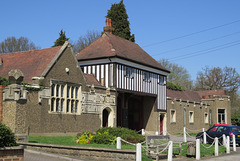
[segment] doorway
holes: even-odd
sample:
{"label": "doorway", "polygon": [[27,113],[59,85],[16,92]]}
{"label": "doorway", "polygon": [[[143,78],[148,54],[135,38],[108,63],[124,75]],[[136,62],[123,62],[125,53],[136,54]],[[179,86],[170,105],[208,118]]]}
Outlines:
{"label": "doorway", "polygon": [[102,119],[102,127],[108,127],[108,126],[109,122],[108,124],[109,117],[109,113],[107,109],[105,109],[103,110]]}

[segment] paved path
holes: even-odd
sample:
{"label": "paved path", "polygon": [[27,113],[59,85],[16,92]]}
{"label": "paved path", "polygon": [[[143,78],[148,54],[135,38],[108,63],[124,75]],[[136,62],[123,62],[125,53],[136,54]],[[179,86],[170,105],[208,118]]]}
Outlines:
{"label": "paved path", "polygon": [[73,158],[68,157],[70,156],[65,156],[54,154],[42,152],[32,151],[34,150],[29,150],[25,149],[24,152],[24,161],[84,161],[82,160],[77,159]]}

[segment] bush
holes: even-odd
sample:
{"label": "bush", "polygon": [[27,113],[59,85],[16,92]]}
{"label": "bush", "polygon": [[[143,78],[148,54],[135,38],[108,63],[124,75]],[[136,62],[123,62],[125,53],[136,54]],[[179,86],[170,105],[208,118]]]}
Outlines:
{"label": "bush", "polygon": [[0,124],[0,147],[6,147],[15,146],[17,145],[16,142],[14,135],[14,134],[11,130],[10,128],[5,125],[1,123]]}
{"label": "bush", "polygon": [[169,89],[179,91],[183,91],[184,90],[179,84],[175,84],[171,82],[167,82],[166,87]]}
{"label": "bush", "polygon": [[88,144],[92,141],[93,137],[93,135],[92,134],[88,132],[83,132],[85,133],[77,134],[77,138],[78,138],[76,142],[76,143],[83,144]]}
{"label": "bush", "polygon": [[116,142],[116,137],[110,134],[106,131],[102,133],[101,132],[97,132],[97,134],[93,136],[93,137],[92,141],[97,144],[115,144]]}
{"label": "bush", "polygon": [[101,133],[101,134],[105,132],[108,132],[110,136],[111,135],[115,137],[115,138],[120,137],[125,140],[132,143],[136,143],[143,142],[145,139],[145,137],[139,134],[134,130],[131,130],[127,128],[115,127],[102,127],[104,128],[100,128],[97,132],[97,133]]}

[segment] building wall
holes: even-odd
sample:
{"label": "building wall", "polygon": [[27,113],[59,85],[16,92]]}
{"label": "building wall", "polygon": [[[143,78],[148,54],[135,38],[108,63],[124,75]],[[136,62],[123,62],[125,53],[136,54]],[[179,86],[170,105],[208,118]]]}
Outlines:
{"label": "building wall", "polygon": [[[46,73],[46,77],[42,81],[42,85],[46,87],[50,87],[51,83],[51,79],[74,83],[78,83],[82,84],[82,90],[85,91],[86,89],[86,82],[83,74],[80,68],[77,64],[76,58],[75,57],[72,52],[72,49],[69,47],[67,47],[64,52],[58,59],[47,74]],[[69,72],[66,72],[66,68],[70,69],[69,70]]]}
{"label": "building wall", "polygon": [[[90,86],[86,86],[85,79],[70,48],[67,48],[50,69],[45,78],[39,81],[39,84],[43,87],[38,91],[28,89],[28,91],[24,90],[21,85],[13,84],[10,85],[5,89],[3,105],[3,122],[13,130],[17,134],[24,134],[28,133],[31,135],[75,135],[76,133],[85,131],[94,132],[102,126],[102,111],[106,108],[110,113],[109,122],[112,126],[116,125],[115,115],[116,111],[115,98],[115,91],[104,88]],[[52,96],[52,80],[62,83],[79,85],[79,103],[81,104],[79,107],[78,112],[54,111],[51,107],[52,102],[50,101],[57,96]],[[69,68],[69,72],[66,72],[65,68]],[[24,97],[19,95],[24,92]],[[13,94],[10,91],[18,92]]]}
{"label": "building wall", "polygon": [[[188,133],[195,133],[200,132],[202,128],[208,129],[210,127],[214,124],[217,124],[218,122],[217,118],[218,114],[218,108],[225,109],[226,111],[227,122],[225,123],[231,124],[231,107],[229,98],[217,97],[212,98],[214,99],[202,99],[202,102],[192,102],[180,100],[181,99],[177,99],[171,100],[173,99],[168,98],[167,103],[167,129],[168,133],[172,134],[183,133],[184,123],[184,118],[185,116],[186,124],[186,129]],[[175,115],[175,121],[172,121],[171,110],[175,110],[176,114]],[[193,122],[190,121],[190,112],[194,112]],[[184,106],[186,110],[186,115],[184,115]],[[205,114],[207,114],[207,121]],[[210,117],[212,118],[210,122]]]}

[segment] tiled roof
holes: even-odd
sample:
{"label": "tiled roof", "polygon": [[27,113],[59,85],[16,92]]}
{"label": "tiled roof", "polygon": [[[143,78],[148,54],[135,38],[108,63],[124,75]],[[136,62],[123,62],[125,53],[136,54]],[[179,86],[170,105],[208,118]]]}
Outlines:
{"label": "tiled roof", "polygon": [[178,91],[167,89],[167,97],[170,97],[172,99],[178,98],[179,99],[192,101],[199,102],[201,101],[201,98],[197,92],[188,90],[184,91]]}
{"label": "tiled roof", "polygon": [[32,83],[32,77],[40,77],[51,61],[61,48],[63,46],[58,46],[60,47],[56,47],[44,49],[32,50],[19,52],[2,54],[0,56],[0,60],[2,63],[0,66],[0,75],[4,77],[8,78],[8,72],[12,69],[20,69],[23,73],[24,74],[24,78],[23,82]]}
{"label": "tiled roof", "polygon": [[208,90],[204,91],[196,91],[200,96],[202,98],[213,98],[213,95],[223,96],[226,95],[226,91],[224,90]]}
{"label": "tiled roof", "polygon": [[170,97],[172,99],[179,98],[177,99],[187,100],[191,101],[200,102],[202,98],[204,99],[213,98],[213,95],[223,96],[227,94],[226,93],[225,90],[214,90],[198,91],[192,91],[188,90],[184,91],[178,91],[167,89],[167,97]]}
{"label": "tiled roof", "polygon": [[82,60],[90,60],[94,59],[107,58],[116,57],[128,60],[145,65],[168,72],[170,72],[161,65],[147,53],[138,45],[137,44],[127,40],[114,35],[109,33],[104,33],[102,36],[86,48],[78,53],[77,55],[77,59],[81,61]]}
{"label": "tiled roof", "polygon": [[93,74],[84,74],[84,75],[86,79],[87,84],[92,85],[92,84],[95,85],[101,86],[100,82],[95,78]]}

